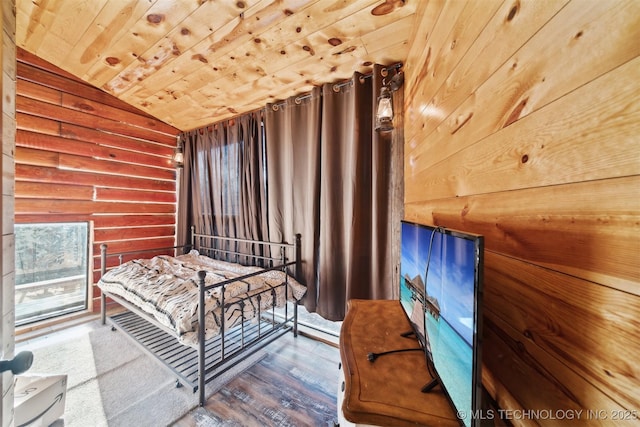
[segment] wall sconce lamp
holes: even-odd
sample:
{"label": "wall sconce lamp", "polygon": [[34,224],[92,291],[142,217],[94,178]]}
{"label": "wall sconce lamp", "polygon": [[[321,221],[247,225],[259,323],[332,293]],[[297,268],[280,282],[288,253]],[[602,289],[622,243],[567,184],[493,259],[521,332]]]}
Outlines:
{"label": "wall sconce lamp", "polygon": [[378,98],[378,104],[376,116],[376,131],[380,132],[391,131],[393,128],[393,105],[392,94],[388,86],[383,86],[379,97]]}
{"label": "wall sconce lamp", "polygon": [[392,93],[398,90],[403,84],[404,80],[404,76],[403,72],[397,72],[390,80],[388,84],[384,78],[380,94],[378,98],[378,103],[376,115],[376,125],[375,130],[379,132],[385,132],[393,130],[393,119],[394,115],[393,108],[393,102]]}
{"label": "wall sconce lamp", "polygon": [[183,148],[180,137],[179,135],[177,138],[177,143],[176,147],[174,151],[173,160],[175,167],[180,168],[182,168],[184,164],[184,159]]}

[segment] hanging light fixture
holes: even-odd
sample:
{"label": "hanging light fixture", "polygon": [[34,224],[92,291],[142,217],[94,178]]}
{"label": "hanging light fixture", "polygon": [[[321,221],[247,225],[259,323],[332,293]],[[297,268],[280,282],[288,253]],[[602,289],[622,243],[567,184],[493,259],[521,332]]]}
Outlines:
{"label": "hanging light fixture", "polygon": [[381,89],[380,95],[378,98],[378,104],[376,116],[376,131],[384,132],[385,131],[389,131],[393,129],[393,110],[392,93],[388,86],[384,85]]}
{"label": "hanging light fixture", "polygon": [[183,149],[181,141],[180,136],[177,137],[177,142],[176,147],[174,151],[173,160],[174,163],[177,168],[182,168],[184,164],[184,158]]}

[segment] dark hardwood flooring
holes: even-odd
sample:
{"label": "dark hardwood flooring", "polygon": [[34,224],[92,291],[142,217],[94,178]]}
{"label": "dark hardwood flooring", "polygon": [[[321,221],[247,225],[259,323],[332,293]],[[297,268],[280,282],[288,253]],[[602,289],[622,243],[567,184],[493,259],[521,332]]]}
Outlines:
{"label": "dark hardwood flooring", "polygon": [[338,348],[317,340],[300,335],[296,339],[289,333],[265,347],[266,356],[256,364],[229,382],[209,398],[205,406],[193,410],[173,425],[178,427],[231,426],[332,426],[337,423],[337,414],[336,401],[338,382],[338,366],[340,359]]}

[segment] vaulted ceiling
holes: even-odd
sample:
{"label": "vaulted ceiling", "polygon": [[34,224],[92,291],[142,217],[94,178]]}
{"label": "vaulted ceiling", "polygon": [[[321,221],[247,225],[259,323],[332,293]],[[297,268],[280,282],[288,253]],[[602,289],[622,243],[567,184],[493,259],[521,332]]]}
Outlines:
{"label": "vaulted ceiling", "polygon": [[95,86],[181,130],[193,129],[261,107],[296,94],[308,92],[313,86],[348,78],[356,71],[370,73],[374,63],[389,64],[404,61],[408,53],[418,0],[98,0],[16,0],[17,26],[17,45]]}

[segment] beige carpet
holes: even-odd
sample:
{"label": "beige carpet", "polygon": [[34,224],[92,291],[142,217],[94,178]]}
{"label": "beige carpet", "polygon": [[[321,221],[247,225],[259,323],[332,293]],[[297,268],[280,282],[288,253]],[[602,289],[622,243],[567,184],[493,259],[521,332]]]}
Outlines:
{"label": "beige carpet", "polygon": [[[198,395],[187,388],[176,388],[176,377],[153,358],[146,354],[121,331],[112,331],[110,326],[103,326],[96,321],[17,345],[17,351],[30,350],[35,354],[32,368],[25,374],[68,374],[65,416],[56,422],[56,426],[169,426],[198,404]],[[206,386],[206,395],[210,396],[222,386],[264,357],[265,352],[257,352]]]}

